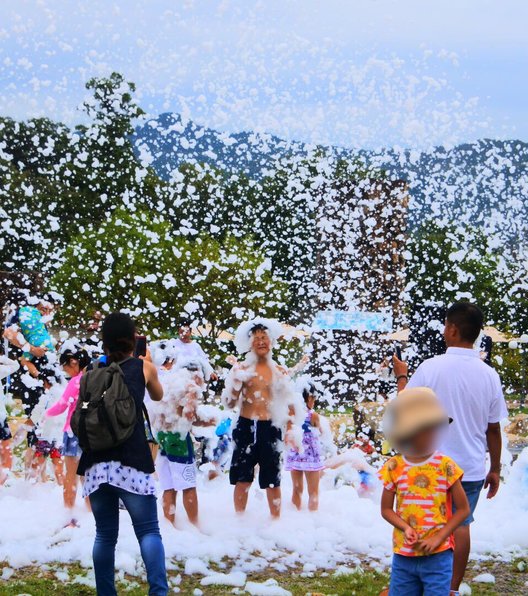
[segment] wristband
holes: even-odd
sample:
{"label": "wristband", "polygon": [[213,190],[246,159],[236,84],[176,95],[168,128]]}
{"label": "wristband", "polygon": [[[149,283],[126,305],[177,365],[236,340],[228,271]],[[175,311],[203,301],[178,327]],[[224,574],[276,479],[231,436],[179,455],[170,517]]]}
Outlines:
{"label": "wristband", "polygon": [[397,382],[401,381],[399,380],[401,379],[405,379],[406,381],[408,380],[408,376],[406,375],[399,375],[396,379]]}
{"label": "wristband", "polygon": [[21,346],[22,351],[25,352],[31,353],[31,347],[32,347],[30,343],[28,342],[27,342]]}

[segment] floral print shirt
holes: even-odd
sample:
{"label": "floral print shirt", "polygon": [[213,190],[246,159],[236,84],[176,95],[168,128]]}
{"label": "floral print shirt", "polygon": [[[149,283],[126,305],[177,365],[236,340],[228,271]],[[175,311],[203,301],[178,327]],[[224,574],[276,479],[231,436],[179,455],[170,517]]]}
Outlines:
{"label": "floral print shirt", "polygon": [[[452,459],[436,451],[428,460],[415,464],[409,462],[400,454],[388,460],[380,471],[379,475],[385,489],[396,494],[396,513],[418,533],[419,540],[429,537],[445,525],[452,515],[452,500],[450,490],[454,483],[462,477],[463,472]],[[395,553],[406,556],[423,556],[417,545],[410,545],[405,542],[405,533],[395,527],[393,537],[393,548]],[[452,534],[435,552],[436,553],[455,548]]]}
{"label": "floral print shirt", "polygon": [[87,497],[98,489],[101,484],[108,484],[136,494],[145,495],[156,495],[156,485],[152,474],[148,474],[128,466],[124,466],[119,462],[115,461],[96,463],[87,470],[86,470],[83,488],[83,497]]}

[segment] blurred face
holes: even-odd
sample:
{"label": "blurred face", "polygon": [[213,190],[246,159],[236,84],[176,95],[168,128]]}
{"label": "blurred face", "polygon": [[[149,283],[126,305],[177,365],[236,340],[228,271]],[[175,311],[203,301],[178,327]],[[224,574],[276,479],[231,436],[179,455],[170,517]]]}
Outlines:
{"label": "blurred face", "polygon": [[53,307],[48,304],[40,303],[37,306],[37,308],[43,317],[51,317],[53,313]]}
{"label": "blurred face", "polygon": [[271,341],[267,332],[262,330],[258,330],[253,334],[252,341],[252,351],[258,356],[262,357],[268,355],[271,350]]}
{"label": "blurred face", "polygon": [[412,457],[426,457],[434,453],[438,445],[439,437],[439,428],[428,428],[430,429],[425,429],[416,434],[416,435],[406,442],[405,448],[403,449],[404,455],[408,455]]}
{"label": "blurred face", "polygon": [[310,410],[314,409],[316,401],[315,397],[313,395],[309,395],[307,399],[306,400],[306,405],[309,410]]}
{"label": "blurred face", "polygon": [[191,328],[188,326],[181,326],[179,330],[179,338],[183,341],[188,343],[191,339]]}
{"label": "blurred face", "polygon": [[70,359],[69,361],[62,366],[62,368],[67,377],[73,377],[77,375],[80,371],[79,362],[75,359]]}

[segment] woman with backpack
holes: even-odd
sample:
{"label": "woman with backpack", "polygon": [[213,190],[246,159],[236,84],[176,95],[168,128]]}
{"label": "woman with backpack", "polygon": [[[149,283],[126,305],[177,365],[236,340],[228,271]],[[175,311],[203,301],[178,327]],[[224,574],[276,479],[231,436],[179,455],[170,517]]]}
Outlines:
{"label": "woman with backpack", "polygon": [[[89,497],[96,524],[96,535],[93,552],[97,594],[101,596],[115,596],[115,551],[119,527],[119,501],[121,500],[130,515],[146,569],[150,596],[166,596],[168,589],[164,549],[159,528],[156,500],[156,488],[153,476],[155,470],[145,431],[144,406],[145,388],[154,401],[160,401],[164,395],[155,366],[149,361],[133,357],[136,332],[135,324],[129,315],[117,312],[107,316],[102,325],[102,340],[107,362],[98,362],[82,377],[79,402],[72,420],[72,426],[78,437],[83,450],[77,474],[85,476],[83,495]],[[115,417],[123,419],[131,410],[133,414],[131,425],[115,425]],[[98,425],[93,425],[94,413],[103,422]],[[106,382],[106,387],[100,388]]]}

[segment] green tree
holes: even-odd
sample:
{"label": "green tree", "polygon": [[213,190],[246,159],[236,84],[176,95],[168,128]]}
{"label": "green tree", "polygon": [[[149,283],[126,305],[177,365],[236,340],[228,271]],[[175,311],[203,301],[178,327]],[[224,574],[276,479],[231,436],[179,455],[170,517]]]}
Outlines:
{"label": "green tree", "polygon": [[498,251],[490,246],[484,233],[480,229],[451,226],[444,226],[433,220],[427,220],[409,239],[407,250],[405,254],[408,296],[411,304],[420,305],[431,303],[448,305],[459,299],[474,300],[485,312],[487,323],[506,325],[507,315],[502,297],[503,282],[501,272],[502,257]]}
{"label": "green tree", "polygon": [[51,287],[65,296],[63,316],[66,324],[77,326],[88,320],[95,310],[110,311],[127,308],[152,337],[172,335],[176,329],[178,320],[184,314],[199,324],[211,324],[214,334],[237,326],[239,318],[258,314],[273,316],[278,312],[288,294],[287,284],[272,276],[267,260],[250,239],[238,239],[228,235],[222,243],[204,234],[191,239],[175,234],[171,225],[166,220],[142,210],[134,212],[119,208],[107,221],[86,230],[73,239],[64,255],[64,262],[51,281]]}
{"label": "green tree", "polygon": [[114,72],[109,77],[93,78],[87,82],[86,87],[92,94],[82,105],[91,122],[86,126],[78,126],[73,141],[77,146],[77,151],[70,165],[71,175],[78,185],[88,189],[91,195],[92,219],[102,220],[108,216],[108,212],[124,204],[133,206],[148,203],[157,198],[159,178],[148,168],[148,164],[143,165],[135,152],[132,139],[136,122],[144,113],[136,102],[134,95],[136,88],[134,82],[126,81],[121,74]]}

